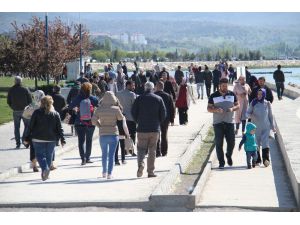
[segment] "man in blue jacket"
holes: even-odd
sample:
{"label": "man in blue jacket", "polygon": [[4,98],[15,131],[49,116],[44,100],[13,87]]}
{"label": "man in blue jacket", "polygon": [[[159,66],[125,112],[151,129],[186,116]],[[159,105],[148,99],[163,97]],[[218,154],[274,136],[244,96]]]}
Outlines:
{"label": "man in blue jacket", "polygon": [[144,159],[147,151],[148,152],[147,167],[148,177],[157,177],[154,173],[155,166],[154,166],[156,155],[156,149],[159,136],[160,128],[160,124],[165,120],[167,115],[165,106],[163,100],[160,96],[153,94],[154,84],[151,82],[146,82],[145,85],[145,93],[139,96],[134,103],[132,109],[132,115],[134,119],[138,124],[137,129],[137,133],[138,145],[137,143],[138,166],[137,177],[141,177],[143,175],[144,163]]}

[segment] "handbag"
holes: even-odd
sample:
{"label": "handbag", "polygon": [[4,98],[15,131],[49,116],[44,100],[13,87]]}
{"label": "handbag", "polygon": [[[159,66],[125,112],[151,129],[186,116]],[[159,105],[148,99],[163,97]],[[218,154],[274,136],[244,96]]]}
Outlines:
{"label": "handbag", "polygon": [[134,150],[134,145],[133,140],[129,137],[130,138],[126,138],[125,141],[125,150],[128,155],[130,150],[133,152]]}

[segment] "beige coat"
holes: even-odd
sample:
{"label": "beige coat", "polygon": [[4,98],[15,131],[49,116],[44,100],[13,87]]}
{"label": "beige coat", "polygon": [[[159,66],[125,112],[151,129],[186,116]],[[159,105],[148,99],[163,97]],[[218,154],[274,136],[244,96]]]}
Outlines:
{"label": "beige coat", "polygon": [[251,92],[250,86],[248,84],[242,85],[238,82],[236,82],[234,87],[233,90],[233,91],[237,97],[240,107],[235,113],[235,122],[237,123],[241,123],[242,120],[246,120],[247,118],[246,114],[248,107],[249,102],[248,97],[248,96]]}

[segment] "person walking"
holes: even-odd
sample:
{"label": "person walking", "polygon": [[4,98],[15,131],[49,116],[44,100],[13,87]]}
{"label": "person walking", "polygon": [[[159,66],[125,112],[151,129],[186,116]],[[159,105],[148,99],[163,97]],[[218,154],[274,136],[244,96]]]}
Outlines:
{"label": "person walking", "polygon": [[195,73],[195,81],[197,88],[198,100],[200,97],[200,88],[201,90],[201,99],[203,99],[204,91],[204,71],[203,73],[202,69],[200,65]]}
{"label": "person walking", "polygon": [[174,101],[176,100],[176,97],[174,89],[172,84],[171,81],[168,80],[167,73],[163,72],[161,78],[161,80],[164,84],[164,92],[165,92],[171,95],[172,96]]}
{"label": "person walking", "polygon": [[227,147],[226,156],[228,165],[233,166],[232,155],[235,144],[234,123],[234,112],[239,109],[239,104],[236,96],[233,91],[228,90],[228,79],[223,77],[220,81],[219,91],[214,92],[210,97],[208,101],[208,105],[207,108],[208,112],[213,113],[213,123],[215,136],[215,140],[217,156],[219,163],[219,168],[223,169],[225,165],[223,146],[224,136],[227,143]]}
{"label": "person walking", "polygon": [[235,113],[235,120],[236,126],[235,135],[237,135],[239,130],[240,124],[241,122],[242,124],[242,133],[244,134],[246,123],[247,115],[246,115],[249,103],[248,100],[248,95],[250,95],[251,91],[251,89],[247,83],[246,84],[245,76],[240,76],[233,89],[233,91],[237,98],[240,106],[238,110]]}
{"label": "person walking", "polygon": [[[256,131],[256,137],[258,148],[258,157],[257,162],[259,165],[262,161],[264,165],[263,166],[268,167],[270,163],[269,153],[270,149],[269,138],[271,128],[274,132],[276,132],[274,120],[272,112],[271,103],[265,99],[266,95],[265,90],[263,89],[259,89],[256,97],[251,103],[247,111],[247,114],[250,119],[251,117],[251,122],[255,124],[257,128]],[[260,150],[260,145],[262,148],[262,159],[261,161]]]}
{"label": "person walking", "polygon": [[184,77],[184,74],[181,70],[181,66],[178,66],[178,68],[175,72],[175,77],[174,75],[177,85],[180,85]]}
{"label": "person walking", "polygon": [[208,99],[211,93],[212,77],[212,73],[209,69],[207,65],[205,65],[204,76],[206,90],[207,96]]}
{"label": "person walking", "polygon": [[[32,97],[33,95],[33,100],[31,104],[30,104],[26,107],[25,108],[22,117],[28,122],[25,122],[29,125],[30,123],[30,120],[34,111],[40,108],[41,99],[45,96],[44,92],[42,90],[38,90],[34,92],[33,91]],[[28,140],[30,148],[30,160],[32,164],[33,173],[34,172],[39,172],[37,165],[37,161],[34,148],[33,145],[32,140]],[[29,127],[28,125],[24,135],[26,136],[27,135],[29,131]],[[51,170],[51,167],[50,168]]]}
{"label": "person walking", "polygon": [[160,124],[161,130],[160,138],[159,139],[157,144],[156,157],[162,156],[166,156],[168,152],[168,129],[170,122],[173,127],[174,123],[175,113],[175,109],[173,101],[171,95],[163,91],[164,87],[164,83],[160,80],[156,85],[156,90],[155,94],[159,96],[163,99],[164,104],[166,108],[167,116],[165,120]]}
{"label": "person walking", "polygon": [[35,150],[35,154],[42,171],[41,175],[43,182],[49,178],[50,170],[53,158],[54,150],[57,140],[60,140],[62,146],[64,146],[66,142],[65,143],[64,132],[61,123],[60,117],[58,113],[54,109],[53,104],[53,100],[51,96],[46,96],[41,99],[41,103],[40,108],[34,111],[30,120],[29,131],[26,137],[25,141],[28,145],[31,139]]}
{"label": "person walking", "polygon": [[119,102],[114,93],[110,91],[106,91],[104,95],[102,100],[99,106],[95,112],[92,118],[92,125],[99,127],[99,140],[102,152],[102,178],[112,179],[112,175],[114,160],[115,153],[119,140],[119,136],[118,138],[119,133],[117,125],[117,120],[122,121],[123,130],[127,139],[129,135],[128,129],[126,124],[126,120],[121,111],[120,107]]}
{"label": "person walking", "polygon": [[235,73],[233,66],[231,65],[233,64],[230,64],[228,69],[229,73],[229,83],[232,84],[233,84],[235,76],[234,72]]}
{"label": "person walking", "polygon": [[276,71],[274,71],[273,76],[274,79],[276,84],[278,99],[281,100],[282,100],[282,96],[284,91],[284,88],[285,76],[281,69],[281,65],[278,65]]}
{"label": "person walking", "polygon": [[[129,131],[130,137],[135,145],[136,141],[136,124],[132,115],[131,110],[137,96],[134,92],[135,87],[135,83],[132,81],[127,81],[126,84],[126,89],[117,93],[116,96],[118,99],[123,108],[123,115],[124,115],[126,119],[126,123]],[[120,138],[120,142],[121,150],[126,150],[122,147],[125,147],[125,140]],[[122,159],[122,163],[125,163],[125,153],[123,158]],[[135,152],[131,151],[132,156],[136,156]]]}
{"label": "person walking", "polygon": [[178,109],[179,117],[179,124],[182,125],[187,125],[188,121],[188,110],[190,103],[190,99],[192,99],[195,104],[195,100],[194,100],[189,88],[185,80],[183,80],[179,88],[179,94],[177,99],[175,105]]}
{"label": "person walking", "polygon": [[87,163],[93,163],[90,159],[92,147],[92,143],[93,135],[95,128],[91,121],[95,109],[98,105],[98,101],[96,97],[91,96],[92,86],[90,83],[83,83],[79,95],[71,102],[69,106],[69,110],[74,110],[76,113],[75,124],[75,128],[78,135],[78,142],[79,152],[81,159],[81,165],[85,165]]}
{"label": "person walking", "polygon": [[213,75],[213,92],[219,91],[219,82],[221,78],[221,73],[218,69],[218,65],[215,65],[215,68],[212,73]]}
{"label": "person walking", "polygon": [[62,117],[63,112],[63,108],[67,107],[66,106],[66,102],[65,98],[61,95],[61,91],[60,93],[61,87],[59,85],[55,85],[53,88],[53,93],[52,97],[54,102],[53,104],[55,111],[57,111],[59,114],[62,119]]}
{"label": "person walking", "polygon": [[142,95],[144,92],[144,86],[147,81],[147,79],[144,73],[144,70],[141,68],[140,67],[138,75],[132,78],[134,79],[131,80],[135,81],[135,87],[136,85],[135,93],[139,95]]}
{"label": "person walking", "polygon": [[[257,156],[257,146],[255,132],[256,132],[256,128],[255,124],[251,123],[248,123],[246,127],[246,133],[244,134],[242,139],[239,145],[239,152],[244,144],[244,147],[246,154],[247,167],[248,169],[255,168],[256,164]],[[251,164],[252,162],[252,166]]]}
{"label": "person walking", "polygon": [[121,67],[117,72],[117,76],[116,80],[117,90],[120,91],[124,90],[125,88],[125,84],[126,82],[125,77],[125,73],[124,75],[123,70]]}
{"label": "person walking", "polygon": [[128,69],[126,63],[126,61],[123,61],[123,67],[122,65],[123,72],[125,75],[125,79],[128,80]]}
{"label": "person walking", "polygon": [[143,176],[144,164],[144,159],[147,152],[148,152],[147,165],[147,169],[148,177],[154,177],[158,176],[154,172],[155,166],[156,150],[160,129],[160,124],[165,121],[166,117],[166,109],[163,100],[160,96],[153,94],[154,84],[151,82],[146,82],[145,85],[145,93],[137,98],[134,103],[132,109],[132,115],[134,119],[138,124],[137,131],[137,137],[138,141],[137,146],[138,164],[137,177]]}
{"label": "person walking", "polygon": [[15,80],[15,84],[9,89],[7,97],[7,103],[12,110],[13,110],[14,132],[15,139],[16,143],[16,148],[19,149],[21,145],[20,129],[21,121],[22,119],[24,124],[24,128],[22,138],[22,143],[24,140],[24,133],[26,130],[28,125],[24,119],[22,117],[23,112],[25,107],[32,103],[32,100],[30,92],[26,87],[23,87],[22,82],[22,78],[16,75]]}
{"label": "person walking", "polygon": [[249,97],[249,103],[250,103],[256,98],[258,90],[263,89],[265,90],[266,95],[265,99],[271,103],[273,103],[274,98],[273,95],[272,91],[265,83],[265,77],[260,77],[258,80],[258,85],[253,88]]}

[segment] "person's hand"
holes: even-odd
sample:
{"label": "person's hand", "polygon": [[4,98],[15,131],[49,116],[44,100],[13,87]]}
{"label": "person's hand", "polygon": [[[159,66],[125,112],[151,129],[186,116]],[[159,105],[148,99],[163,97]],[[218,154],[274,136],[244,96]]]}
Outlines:
{"label": "person's hand", "polygon": [[130,135],[129,134],[125,134],[125,138],[128,139],[130,138]]}
{"label": "person's hand", "polygon": [[216,113],[224,113],[224,110],[221,108],[217,108],[216,111]]}
{"label": "person's hand", "polygon": [[228,112],[233,112],[233,109],[232,108],[228,108],[227,111]]}
{"label": "person's hand", "polygon": [[61,140],[61,146],[64,147],[66,143],[65,141]]}
{"label": "person's hand", "polygon": [[29,142],[24,140],[23,143],[25,145],[29,145]]}

